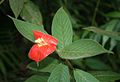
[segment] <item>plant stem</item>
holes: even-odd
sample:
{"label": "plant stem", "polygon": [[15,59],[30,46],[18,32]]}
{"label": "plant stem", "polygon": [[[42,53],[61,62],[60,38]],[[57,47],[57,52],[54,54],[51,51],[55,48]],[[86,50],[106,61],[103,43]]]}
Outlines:
{"label": "plant stem", "polygon": [[98,0],[95,8],[92,20],[92,25],[95,25],[95,20],[97,13],[100,2],[100,0]]}
{"label": "plant stem", "polygon": [[39,62],[37,62],[37,67],[39,67]]}
{"label": "plant stem", "polygon": [[67,64],[70,68],[71,69],[73,70],[74,68],[70,62],[70,61],[66,59],[66,62]]}

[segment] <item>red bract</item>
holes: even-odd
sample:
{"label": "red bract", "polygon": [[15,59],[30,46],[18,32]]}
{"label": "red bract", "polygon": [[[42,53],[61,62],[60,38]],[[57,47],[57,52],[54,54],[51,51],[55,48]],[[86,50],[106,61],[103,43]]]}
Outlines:
{"label": "red bract", "polygon": [[33,31],[34,36],[36,40],[35,39],[35,43],[32,47],[29,52],[29,58],[35,61],[36,62],[38,62],[42,60],[50,54],[54,52],[56,50],[56,46],[58,42],[59,41],[50,35],[46,34],[45,34],[39,31]]}

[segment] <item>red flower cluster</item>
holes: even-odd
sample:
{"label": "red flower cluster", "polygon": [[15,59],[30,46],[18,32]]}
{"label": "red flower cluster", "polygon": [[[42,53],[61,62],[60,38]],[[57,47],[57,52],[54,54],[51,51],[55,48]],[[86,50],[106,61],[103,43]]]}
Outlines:
{"label": "red flower cluster", "polygon": [[35,43],[32,47],[29,52],[29,58],[35,61],[36,62],[38,62],[42,60],[48,56],[48,55],[52,53],[56,50],[56,46],[58,42],[59,41],[50,35],[46,34],[45,34],[39,31],[33,31],[34,36],[36,40],[35,39]]}

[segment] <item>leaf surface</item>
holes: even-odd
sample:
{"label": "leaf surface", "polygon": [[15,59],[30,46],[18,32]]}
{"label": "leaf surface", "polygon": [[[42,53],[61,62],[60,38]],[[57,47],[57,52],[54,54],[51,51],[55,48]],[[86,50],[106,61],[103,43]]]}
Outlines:
{"label": "leaf surface", "polygon": [[71,21],[70,21],[69,17],[62,7],[57,11],[57,12],[54,17],[53,19],[52,26],[52,35],[58,39],[58,48],[59,50],[63,48],[67,45],[71,44],[72,42],[73,33]]}
{"label": "leaf surface", "polygon": [[103,48],[100,44],[93,40],[87,39],[83,39],[76,41],[62,49],[63,50],[58,51],[59,56],[65,59],[73,59],[84,58],[93,56],[98,55],[104,53],[111,53],[111,52]]}
{"label": "leaf surface", "polygon": [[9,0],[9,3],[12,10],[16,18],[18,17],[23,7],[24,1],[25,0]]}
{"label": "leaf surface", "polygon": [[41,13],[38,7],[38,6],[35,5],[32,1],[28,0],[24,5],[24,6],[20,14],[20,15],[24,20],[37,25],[41,25],[42,23],[42,18]]}
{"label": "leaf surface", "polygon": [[48,77],[44,76],[34,75],[32,76],[25,81],[26,82],[47,82]]}
{"label": "leaf surface", "polygon": [[10,17],[13,21],[17,29],[24,37],[33,42],[34,42],[35,38],[34,40],[33,30],[36,30],[41,31],[45,33],[48,33],[44,30],[43,25],[40,26],[26,22],[20,20]]}
{"label": "leaf surface", "polygon": [[62,64],[60,64],[57,66],[56,67],[52,72],[48,80],[48,82],[70,82],[70,78],[69,71],[68,67]]}
{"label": "leaf surface", "polygon": [[101,82],[111,82],[117,80],[119,80],[120,78],[120,74],[116,73],[117,72],[107,71],[95,71],[90,73],[95,77]]}
{"label": "leaf surface", "polygon": [[91,74],[81,70],[77,69],[75,70],[74,71],[74,75],[76,82],[99,82],[99,80],[98,80],[93,76]]}

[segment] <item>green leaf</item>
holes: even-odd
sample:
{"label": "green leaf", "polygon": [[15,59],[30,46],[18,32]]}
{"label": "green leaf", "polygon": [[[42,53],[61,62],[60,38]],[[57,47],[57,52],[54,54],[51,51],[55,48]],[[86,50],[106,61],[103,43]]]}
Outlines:
{"label": "green leaf", "polygon": [[113,81],[118,80],[120,79],[120,74],[114,72],[108,71],[93,71],[95,72],[90,72],[93,76],[97,78],[100,82],[109,82]]}
{"label": "green leaf", "polygon": [[48,77],[46,76],[45,76],[34,75],[32,76],[25,81],[26,82],[47,82]]}
{"label": "green leaf", "polygon": [[4,75],[6,75],[6,68],[3,61],[0,59],[0,72]]}
{"label": "green leaf", "polygon": [[[119,21],[120,20],[114,20],[110,21],[110,22],[106,24],[105,31],[113,31],[115,27]],[[103,36],[103,45],[105,45],[109,38],[108,36]]]}
{"label": "green leaf", "polygon": [[58,51],[59,56],[66,59],[73,59],[84,58],[93,56],[104,53],[110,53],[110,51],[108,51],[101,46],[100,44],[93,40],[87,39],[83,39],[76,41],[62,49],[63,50]]}
{"label": "green leaf", "polygon": [[56,67],[52,72],[48,80],[48,82],[70,82],[70,78],[69,71],[68,67],[62,64],[60,64],[57,66]]}
{"label": "green leaf", "polygon": [[45,33],[47,32],[43,29],[43,25],[39,26],[26,22],[20,20],[10,17],[13,21],[17,29],[24,37],[33,42],[34,42],[34,39],[33,32],[31,31],[36,30],[41,31]]}
{"label": "green leaf", "polygon": [[74,71],[74,75],[76,82],[99,82],[99,80],[98,80],[93,76],[90,74],[84,71],[77,69],[75,70]]}
{"label": "green leaf", "polygon": [[12,10],[16,18],[18,17],[23,7],[24,1],[25,0],[9,0],[9,3]]}
{"label": "green leaf", "polygon": [[35,71],[44,72],[52,72],[53,70],[56,66],[57,65],[59,64],[57,60],[49,57],[48,57],[39,63],[39,67],[37,66],[35,62],[30,63],[27,67],[28,68]]}
{"label": "green leaf", "polygon": [[88,57],[85,61],[85,64],[92,69],[101,70],[110,70],[110,67],[103,62],[97,59],[89,58]]}
{"label": "green leaf", "polygon": [[83,59],[78,59],[74,60],[71,60],[72,65],[75,66],[80,67],[82,69],[86,69],[86,67],[83,62]]}
{"label": "green leaf", "polygon": [[110,46],[109,50],[113,50],[113,48],[117,45],[117,41],[113,39],[112,38],[110,42]]}
{"label": "green leaf", "polygon": [[108,13],[107,16],[114,18],[120,18],[120,11],[115,11]]}
{"label": "green leaf", "polygon": [[3,0],[1,0],[0,3],[0,5],[5,1]]}
{"label": "green leaf", "polygon": [[58,48],[59,50],[63,48],[67,45],[71,44],[72,42],[72,38],[73,34],[72,25],[68,15],[67,14],[64,10],[62,6],[57,12],[54,17],[53,19],[52,26],[52,35],[58,39]]}
{"label": "green leaf", "polygon": [[98,34],[103,35],[105,35],[111,38],[118,40],[120,40],[120,32],[117,32],[107,31],[94,27],[90,27],[86,28],[83,28],[89,31],[91,31]]}
{"label": "green leaf", "polygon": [[20,15],[24,20],[37,25],[41,25],[42,23],[42,18],[39,8],[31,1],[29,0],[25,3]]}

